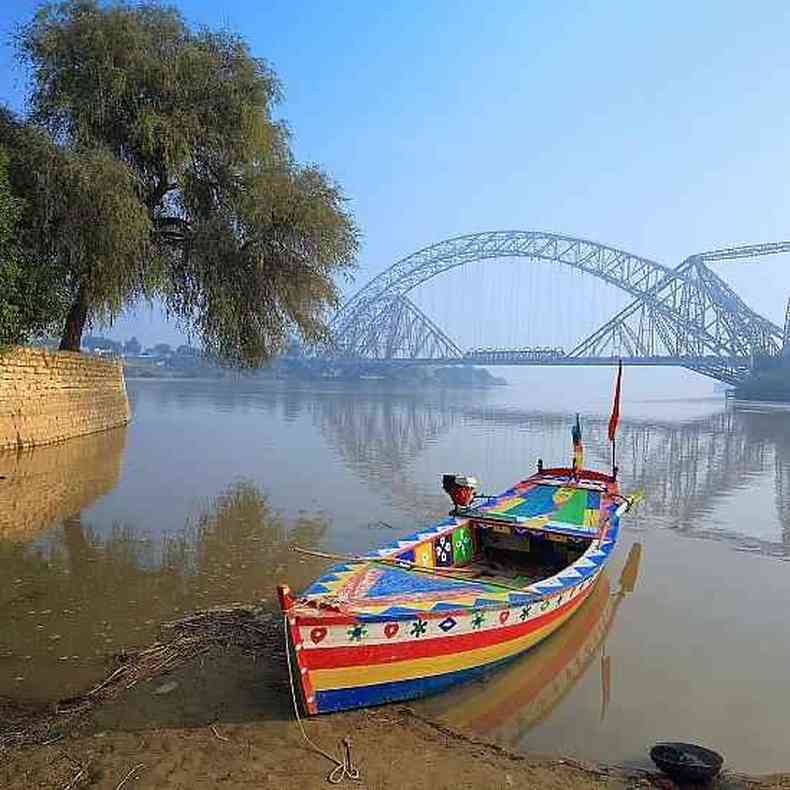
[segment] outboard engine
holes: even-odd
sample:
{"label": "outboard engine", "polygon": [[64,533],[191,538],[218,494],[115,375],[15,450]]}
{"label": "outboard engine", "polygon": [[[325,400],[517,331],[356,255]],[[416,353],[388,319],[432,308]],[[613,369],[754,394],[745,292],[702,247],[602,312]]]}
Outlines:
{"label": "outboard engine", "polygon": [[453,501],[456,511],[461,507],[468,507],[474,499],[478,486],[478,482],[475,477],[455,474],[444,474],[442,480],[442,484],[443,488]]}

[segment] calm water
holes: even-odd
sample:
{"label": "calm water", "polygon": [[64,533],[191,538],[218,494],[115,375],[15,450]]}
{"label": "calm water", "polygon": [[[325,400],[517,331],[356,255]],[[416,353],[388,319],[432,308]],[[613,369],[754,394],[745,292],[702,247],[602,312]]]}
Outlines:
{"label": "calm water", "polygon": [[[572,411],[581,405],[589,465],[605,465],[609,374],[584,376],[585,388],[565,371],[511,371],[511,386],[484,391],[384,392],[371,388],[310,388],[270,383],[129,382],[135,418],[130,428],[20,455],[0,453],[0,696],[43,701],[76,694],[105,673],[108,655],[155,639],[158,624],[198,607],[264,598],[274,604],[273,586],[280,579],[299,589],[321,568],[287,550],[291,543],[343,551],[364,551],[447,511],[439,475],[448,471],[476,473],[487,491],[498,491],[532,470],[538,455],[552,463],[568,459]],[[516,748],[573,753],[585,758],[636,761],[656,739],[687,739],[711,743],[741,770],[787,770],[790,744],[786,687],[790,661],[790,412],[726,409],[721,398],[651,399],[649,379],[633,375],[618,443],[624,489],[644,488],[646,499],[628,523],[607,580],[570,624],[540,647],[491,679],[420,703],[422,711]],[[240,697],[236,709],[254,719],[268,703],[244,707],[261,689],[254,670],[244,666],[225,692]],[[195,686],[193,708],[212,683],[205,678]],[[134,725],[145,726],[148,706],[139,704]],[[284,701],[276,695],[272,705],[285,712]]]}

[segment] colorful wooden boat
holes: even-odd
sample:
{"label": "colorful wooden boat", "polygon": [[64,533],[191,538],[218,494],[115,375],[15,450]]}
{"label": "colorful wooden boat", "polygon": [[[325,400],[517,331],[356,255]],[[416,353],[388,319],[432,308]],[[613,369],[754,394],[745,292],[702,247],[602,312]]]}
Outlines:
{"label": "colorful wooden boat", "polygon": [[616,476],[580,468],[580,434],[574,467],[542,469],[496,497],[474,498],[474,479],[445,479],[445,486],[458,506],[448,518],[379,549],[375,555],[336,564],[297,597],[285,585],[278,588],[300,683],[304,709],[311,714],[375,705],[433,694],[494,669],[540,642],[566,622],[590,595],[617,543],[621,516],[631,503],[619,493]]}

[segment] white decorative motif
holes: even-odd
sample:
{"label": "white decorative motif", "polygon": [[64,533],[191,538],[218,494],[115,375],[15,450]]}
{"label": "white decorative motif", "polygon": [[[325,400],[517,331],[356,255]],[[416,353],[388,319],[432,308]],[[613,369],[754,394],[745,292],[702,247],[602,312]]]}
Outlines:
{"label": "white decorative motif", "polygon": [[543,587],[554,588],[558,588],[564,586],[562,582],[558,578],[554,577],[549,578],[541,581],[532,585],[532,589],[536,589],[538,590]]}
{"label": "white decorative motif", "polygon": [[[415,613],[413,620],[408,618],[376,622],[365,620],[366,634],[360,641],[351,641],[348,636],[348,624],[321,626],[326,632],[317,643],[312,641],[310,636],[311,626],[301,626],[302,646],[308,650],[336,647],[349,647],[409,642],[416,641],[411,629],[416,622],[427,622],[427,628],[421,633],[420,640],[499,630],[510,626],[521,625],[571,602],[595,582],[590,578],[566,590],[560,595],[547,596],[525,604],[503,608],[488,607],[441,613],[441,615],[427,616],[425,612]],[[448,630],[441,626],[450,618],[456,623]],[[521,619],[524,610],[529,610],[526,618]],[[486,614],[481,624],[479,613]]]}

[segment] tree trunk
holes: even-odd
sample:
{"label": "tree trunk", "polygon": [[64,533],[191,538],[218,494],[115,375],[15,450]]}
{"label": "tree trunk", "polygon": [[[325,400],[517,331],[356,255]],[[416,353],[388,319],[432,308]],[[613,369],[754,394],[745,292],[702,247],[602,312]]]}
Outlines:
{"label": "tree trunk", "polygon": [[68,312],[65,323],[59,349],[65,351],[74,351],[79,352],[84,328],[88,317],[88,302],[86,290],[83,284],[79,288],[74,302]]}

